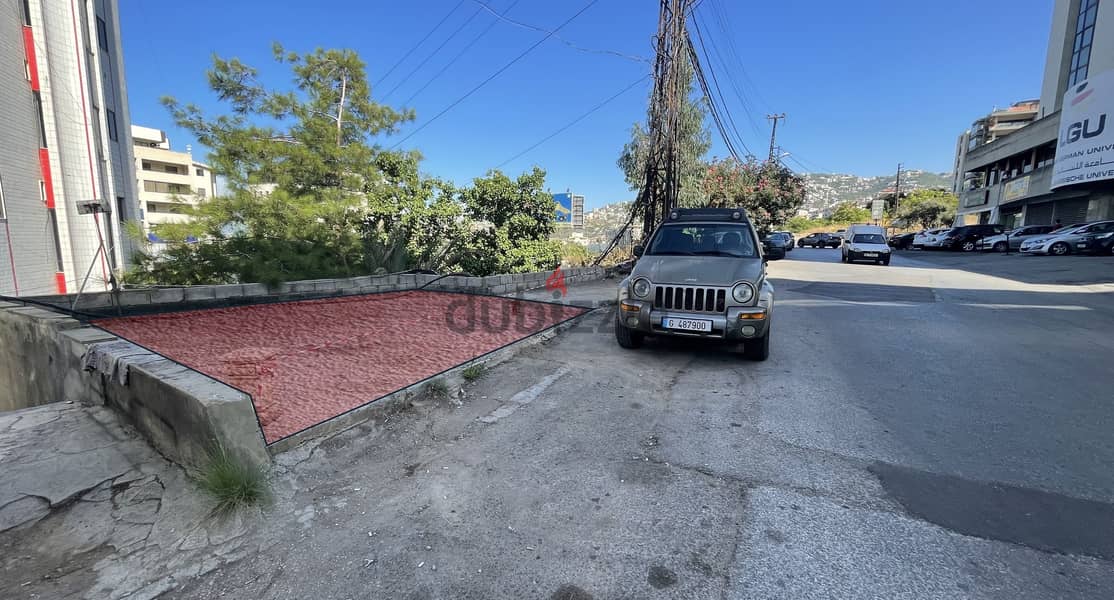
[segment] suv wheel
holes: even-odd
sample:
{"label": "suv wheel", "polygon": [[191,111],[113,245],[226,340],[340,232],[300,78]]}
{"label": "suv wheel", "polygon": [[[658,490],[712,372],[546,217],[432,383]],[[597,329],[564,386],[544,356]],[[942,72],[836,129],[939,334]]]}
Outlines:
{"label": "suv wheel", "polygon": [[1002,253],[1006,251],[1006,242],[999,241],[995,243],[991,249],[995,252]]}
{"label": "suv wheel", "polygon": [[1049,247],[1049,253],[1057,256],[1061,256],[1069,254],[1070,248],[1067,243],[1063,242],[1058,242]]}
{"label": "suv wheel", "polygon": [[632,330],[621,323],[617,314],[615,325],[615,336],[618,343],[621,347],[628,349],[636,349],[642,346],[645,337],[643,332],[636,331]]}
{"label": "suv wheel", "polygon": [[770,327],[768,324],[766,333],[763,337],[750,340],[744,342],[744,346],[743,355],[746,359],[754,361],[765,361],[769,357],[770,347]]}
{"label": "suv wheel", "polygon": [[969,240],[962,243],[960,247],[963,252],[971,252],[975,250],[977,246],[974,240]]}

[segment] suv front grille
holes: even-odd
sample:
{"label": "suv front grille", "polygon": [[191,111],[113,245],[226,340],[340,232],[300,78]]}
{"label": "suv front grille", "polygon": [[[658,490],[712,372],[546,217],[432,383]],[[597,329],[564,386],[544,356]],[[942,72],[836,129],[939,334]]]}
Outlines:
{"label": "suv front grille", "polygon": [[721,288],[709,288],[689,286],[655,286],[653,308],[702,312],[725,312],[726,290]]}

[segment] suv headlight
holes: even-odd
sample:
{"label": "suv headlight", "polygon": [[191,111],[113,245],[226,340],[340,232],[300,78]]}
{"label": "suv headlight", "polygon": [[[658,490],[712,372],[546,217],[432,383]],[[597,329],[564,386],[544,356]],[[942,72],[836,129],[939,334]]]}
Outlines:
{"label": "suv headlight", "polygon": [[651,290],[651,284],[646,278],[639,278],[634,281],[632,285],[632,291],[635,296],[640,298],[644,298],[648,296]]}
{"label": "suv headlight", "polygon": [[737,283],[732,289],[731,294],[734,301],[741,304],[748,304],[754,297],[754,288],[748,283]]}

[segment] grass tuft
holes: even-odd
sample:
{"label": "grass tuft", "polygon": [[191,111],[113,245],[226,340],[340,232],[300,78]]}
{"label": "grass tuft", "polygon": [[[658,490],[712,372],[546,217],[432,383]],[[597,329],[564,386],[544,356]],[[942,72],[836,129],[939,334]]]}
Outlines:
{"label": "grass tuft", "polygon": [[440,379],[436,379],[427,383],[424,389],[426,394],[432,398],[441,399],[448,397],[449,391],[447,384]]}
{"label": "grass tuft", "polygon": [[201,488],[217,500],[216,513],[227,514],[239,509],[265,504],[270,501],[270,489],[266,474],[262,468],[242,462],[228,453],[221,445],[210,451],[208,461],[201,472],[198,481]]}
{"label": "grass tuft", "polygon": [[482,363],[475,363],[463,369],[461,375],[466,382],[471,383],[481,378],[486,372],[486,365]]}

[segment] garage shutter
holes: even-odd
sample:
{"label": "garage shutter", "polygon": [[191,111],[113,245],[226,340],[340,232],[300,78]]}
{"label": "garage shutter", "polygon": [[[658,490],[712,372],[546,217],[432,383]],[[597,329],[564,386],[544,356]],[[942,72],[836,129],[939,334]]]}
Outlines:
{"label": "garage shutter", "polygon": [[1053,223],[1053,204],[1052,202],[1027,206],[1026,210],[1025,225],[1049,225]]}
{"label": "garage shutter", "polygon": [[1055,218],[1058,219],[1065,225],[1086,222],[1088,199],[1082,199],[1061,201],[1055,203]]}

